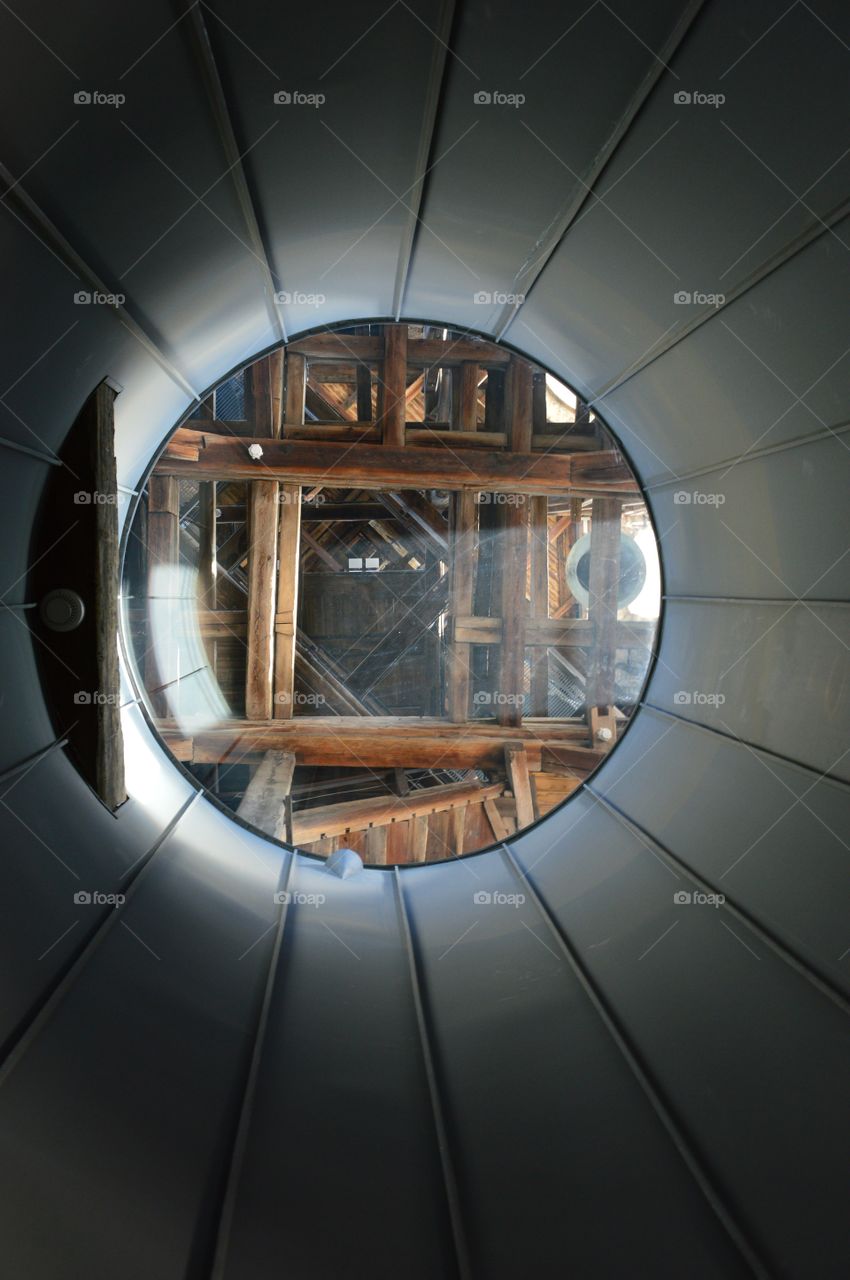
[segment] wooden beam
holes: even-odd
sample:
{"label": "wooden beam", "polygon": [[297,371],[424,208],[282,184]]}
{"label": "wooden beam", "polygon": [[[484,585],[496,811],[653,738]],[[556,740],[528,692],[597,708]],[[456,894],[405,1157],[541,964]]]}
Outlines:
{"label": "wooden beam", "polygon": [[412,818],[453,810],[489,798],[494,799],[503,793],[504,785],[500,783],[482,786],[478,783],[461,782],[424,788],[404,796],[386,795],[296,811],[293,818],[293,839],[299,843],[306,843],[325,836],[342,835],[349,831],[382,827]]}
{"label": "wooden beam", "polygon": [[524,744],[511,744],[504,747],[505,764],[511,789],[515,798],[518,829],[523,829],[532,824],[536,817],[531,789],[527,754]]}
{"label": "wooden beam", "polygon": [[176,588],[175,577],[178,572],[180,535],[179,522],[180,499],[178,482],[175,477],[151,475],[148,485],[147,547],[147,589],[149,628],[153,626],[152,612],[155,606],[157,618],[157,634],[155,638],[150,629],[145,657],[145,684],[151,695],[151,706],[157,715],[166,715],[167,699],[164,692],[153,692],[177,675],[177,652],[176,637],[169,617],[170,609],[165,600]]}
{"label": "wooden beam", "polygon": [[[553,618],[529,620],[526,625],[525,645],[553,647],[562,645],[589,649],[595,644],[595,623],[590,619]],[[493,645],[500,643],[502,628],[501,617],[460,616],[454,620],[453,633],[462,644]],[[618,648],[651,648],[657,625],[651,621],[619,621],[617,625],[616,639]]]}
{"label": "wooden beam", "polygon": [[476,434],[478,407],[478,384],[480,376],[480,371],[477,363],[469,362],[461,365],[459,392],[458,421],[455,425],[459,432]]}
{"label": "wooden beam", "polygon": [[511,726],[521,724],[523,712],[524,663],[527,617],[526,588],[528,561],[528,526],[529,504],[518,494],[520,501],[505,504],[502,509],[501,554],[500,564],[502,612],[501,645],[499,652],[499,672],[496,693],[496,716],[499,724]]}
{"label": "wooden beam", "polygon": [[449,850],[459,857],[463,855],[466,820],[468,805],[451,809],[449,816]]}
{"label": "wooden beam", "polygon": [[278,567],[276,612],[275,617],[273,714],[275,718],[288,718],[293,715],[294,701],[294,678],[296,635],[296,614],[298,595],[302,504],[300,486],[281,484],[279,488],[279,510],[277,556]]}
{"label": "wooden beam", "polygon": [[403,448],[405,441],[405,419],[406,401],[405,396],[407,372],[407,326],[402,324],[385,325],[384,338],[385,349],[382,372],[383,391],[382,408],[378,421],[383,446],[396,449]]}
{"label": "wooden beam", "polygon": [[540,767],[543,751],[587,743],[589,730],[583,721],[538,720],[507,728],[483,719],[459,726],[444,720],[408,717],[300,716],[290,720],[232,720],[194,733],[190,746],[185,734],[176,724],[165,722],[160,726],[167,743],[179,746],[181,758],[200,765],[263,755],[270,749],[296,752],[299,764],[334,767],[373,768],[502,768],[504,743],[524,741],[531,769]]}
{"label": "wooden beam", "polygon": [[210,610],[216,609],[217,540],[217,526],[216,485],[215,481],[202,481],[198,488],[198,526],[199,530],[198,569],[198,599],[201,606]]}
{"label": "wooden beam", "polygon": [[498,841],[504,841],[512,834],[511,829],[502,816],[494,800],[488,799],[484,801],[484,809],[490,825],[494,838]]}
{"label": "wooden beam", "polygon": [[[588,492],[626,494],[640,491],[617,451],[577,454],[539,454],[477,449],[418,448],[414,450],[365,444],[353,450],[348,444],[305,441],[242,439],[198,433],[204,440],[197,460],[169,457],[167,451],[156,465],[156,473],[214,480],[253,480],[259,477],[303,484],[395,490],[432,488],[452,490],[467,489],[491,492],[562,495],[572,489]],[[264,450],[258,461],[248,451],[253,443]]]}
{"label": "wooden beam", "polygon": [[620,570],[621,503],[618,499],[594,499],[592,506],[590,546],[589,597],[588,615],[595,628],[595,641],[591,651],[587,685],[588,708],[612,704],[614,700],[616,653],[618,641],[617,613]]}
{"label": "wooden beam", "polygon": [[297,425],[304,423],[307,379],[307,363],[304,355],[292,350],[291,346],[286,349],[285,366],[286,381],[285,394],[284,421],[278,434],[288,437],[290,424]]}
{"label": "wooden beam", "polygon": [[250,719],[271,718],[273,705],[273,648],[275,621],[275,575],[277,554],[278,486],[273,480],[255,480],[249,487],[248,499],[249,509],[248,534],[249,538],[247,648],[245,698],[246,717]]}
{"label": "wooden beam", "polygon": [[245,370],[245,410],[247,422],[252,428],[252,434],[259,437],[270,437],[274,435],[273,420],[272,390],[268,357],[263,357]]}
{"label": "wooden beam", "polygon": [[118,651],[119,547],[117,474],[114,447],[114,391],[104,380],[95,390],[87,408],[92,427],[90,437],[95,490],[100,500],[95,505],[95,587],[94,596],[96,660],[99,691],[102,695],[96,705],[96,735],[95,776],[97,793],[108,808],[114,810],[127,799],[120,705],[120,681]]}
{"label": "wooden beam", "polygon": [[[407,364],[421,367],[452,367],[472,362],[486,368],[506,366],[512,356],[510,352],[491,343],[474,339],[449,340],[413,338],[408,340]],[[320,333],[296,340],[288,348],[303,353],[310,361],[362,362],[378,366],[384,355],[383,339],[379,337],[331,333]]]}
{"label": "wooden beam", "polygon": [[[546,497],[535,496],[530,499],[529,541],[530,545],[530,615],[533,620],[548,620],[549,606],[549,553],[548,530],[548,501]],[[545,647],[541,652],[532,654],[530,681],[530,711],[533,716],[546,716],[548,712],[549,664]]]}
{"label": "wooden beam", "polygon": [[518,357],[513,357],[508,374],[508,432],[511,451],[515,453],[531,453],[533,422],[533,368],[528,362]]}
{"label": "wooden beam", "polygon": [[286,802],[290,796],[295,763],[295,755],[282,751],[272,750],[267,752],[262,762],[254,774],[236,811],[239,817],[276,839],[291,842],[291,832],[289,828],[289,806]]}
{"label": "wooden beam", "polygon": [[[449,544],[451,553],[449,600],[449,612],[452,617],[468,614],[472,608],[473,600],[476,510],[475,495],[469,491],[463,491],[451,495]],[[446,691],[448,716],[455,724],[468,720],[470,697],[470,646],[452,637],[447,654]]]}
{"label": "wooden beam", "polygon": [[301,528],[301,536],[304,543],[330,569],[334,572],[341,572],[344,568],[333,555],[305,529]]}

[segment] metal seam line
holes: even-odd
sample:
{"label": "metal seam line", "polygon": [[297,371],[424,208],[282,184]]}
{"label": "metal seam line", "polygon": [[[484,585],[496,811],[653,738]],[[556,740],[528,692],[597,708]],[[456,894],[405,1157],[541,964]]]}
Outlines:
{"label": "metal seam line", "polygon": [[[809,227],[764,262],[725,295],[723,311],[828,232],[850,212],[850,200],[846,200],[821,218],[811,223]],[[587,403],[593,408],[659,359],[719,313],[717,308],[708,306],[657,348],[650,348],[651,354],[642,358],[618,374],[589,398]]]}
{"label": "metal seam line", "polygon": [[[850,1014],[850,999],[835,985],[830,977],[801,956],[777,935],[743,907],[731,900],[728,893],[724,893],[724,907],[766,946],[844,1012]],[[720,892],[717,885],[713,884],[662,843],[642,825],[592,786],[587,784],[586,790],[624,826],[652,844],[660,856],[673,867],[684,874],[702,890],[712,894]]]}
{"label": "metal seam line", "polygon": [[725,471],[753,460],[814,444],[822,443],[850,432],[850,424],[844,423],[837,427],[820,429],[808,435],[796,437],[789,440],[751,449],[736,458],[728,458],[720,462],[708,464],[677,475],[644,482],[643,487],[644,492],[653,492],[665,487],[686,482],[721,470]]}
{"label": "metal seam line", "polygon": [[740,745],[769,757],[784,765],[794,768],[817,780],[836,786],[844,790],[850,790],[850,784],[846,780],[829,773],[825,773],[812,766],[763,746],[737,737],[721,729],[693,720],[645,700],[640,703],[641,707],[699,731],[715,735],[731,743]]}
{"label": "metal seam line", "polygon": [[[68,744],[69,739],[65,736],[57,739],[46,747],[25,758],[16,764],[5,769],[0,775],[0,785],[20,772],[37,763],[43,758]],[[17,606],[6,606],[11,610]]]}
{"label": "metal seam line", "polygon": [[190,26],[201,72],[233,183],[249,236],[252,241],[264,275],[267,289],[267,307],[280,340],[285,343],[287,339],[286,327],[275,296],[276,292],[267,249],[263,239],[232,122],[231,115],[200,3],[189,8]]}
{"label": "metal seam line", "polygon": [[31,448],[13,441],[0,437],[0,446],[32,457],[53,466],[63,466],[61,459]]}
{"label": "metal seam line", "polygon": [[[3,1048],[4,1057],[0,1069],[0,1088],[37,1037],[102,942],[122,915],[122,911],[112,907],[93,926],[80,945],[61,968],[49,989],[27,1016],[23,1025],[12,1032]],[[173,818],[160,834],[146,855],[137,861],[137,869],[126,886],[125,903],[133,896],[153,863],[155,856],[192,806],[201,798],[202,792],[197,791],[182,804]]]}
{"label": "metal seam line", "polygon": [[[277,980],[279,962],[290,906],[288,898],[281,904],[261,1005],[258,1016],[253,1048],[244,1083],[241,1107],[233,1136],[215,1235],[210,1280],[221,1280],[225,1273],[232,1226],[245,1154],[253,1116],[253,1108],[274,991]],[[282,892],[288,893],[297,855],[293,850],[287,856]],[[279,873],[278,884],[282,881]]]}
{"label": "metal seam line", "polygon": [[596,981],[585,968],[556,918],[527,874],[523,871],[509,847],[502,843],[501,852],[516,880],[527,890],[541,917],[555,939],[597,1013],[626,1062],[708,1203],[758,1280],[771,1280],[770,1272],[750,1242],[678,1120],[616,1017]]}
{"label": "metal seam line", "polygon": [[[645,75],[613,130],[596,155],[580,188],[570,199],[564,211],[558,219],[554,230],[541,245],[534,261],[521,266],[514,279],[514,293],[521,294],[526,299],[578,217],[586,202],[594,196],[594,189],[628,133],[635,119],[667,69],[666,65],[678,50],[705,5],[705,0],[692,0],[691,4],[678,21]],[[507,303],[493,329],[497,343],[501,341],[525,302],[517,304]]]}
{"label": "metal seam line", "polygon": [[419,216],[422,207],[429,165],[433,152],[438,115],[443,92],[449,48],[455,13],[455,0],[443,0],[436,27],[434,47],[423,109],[418,150],[414,162],[413,175],[421,174],[415,182],[409,203],[409,210],[400,243],[392,307],[394,318],[398,323],[402,311],[416,237]]}
{"label": "metal seam line", "polygon": [[[89,266],[59,230],[4,166],[0,163],[0,179],[10,189],[8,193],[37,225],[75,275],[84,280],[97,292],[111,294],[120,292],[109,288]],[[174,381],[196,401],[200,398],[197,392],[176,366],[127,310],[124,304],[106,307],[140,343]]]}
{"label": "metal seam line", "polygon": [[394,890],[401,932],[408,959],[413,999],[423,1060],[431,1103],[437,1141],[443,1173],[445,1192],[454,1242],[460,1280],[471,1280],[472,1275],[460,1204],[457,1179],[431,1046],[428,1025],[422,993],[417,959],[398,867],[392,869]]}

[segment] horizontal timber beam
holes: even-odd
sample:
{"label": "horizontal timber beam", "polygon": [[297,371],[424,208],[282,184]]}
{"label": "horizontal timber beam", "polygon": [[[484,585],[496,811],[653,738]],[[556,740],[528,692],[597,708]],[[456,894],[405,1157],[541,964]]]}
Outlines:
{"label": "horizontal timber beam", "polygon": [[[410,338],[407,343],[407,364],[420,367],[436,365],[443,367],[456,366],[471,361],[483,367],[504,367],[510,362],[511,352],[470,338],[444,342],[438,339]],[[330,333],[320,333],[291,342],[286,350],[303,354],[311,361],[335,361],[377,364],[384,360],[384,337]]]}
{"label": "horizontal timber beam", "polygon": [[[599,493],[636,494],[640,491],[619,454],[614,451],[546,455],[477,449],[418,448],[414,450],[366,444],[355,447],[341,443],[235,438],[199,434],[198,458],[170,456],[167,449],[156,465],[156,474],[189,477],[199,480],[259,480],[368,489],[410,489],[479,490],[486,493],[501,492],[514,495],[561,494],[572,489]],[[255,460],[248,451],[253,444],[263,451]]]}
{"label": "horizontal timber beam", "polygon": [[194,764],[236,762],[274,750],[294,752],[300,765],[364,768],[504,768],[504,743],[525,743],[531,769],[540,769],[544,748],[555,752],[564,747],[588,743],[588,729],[583,721],[526,720],[521,727],[503,727],[482,719],[460,725],[441,720],[407,717],[380,717],[304,716],[286,720],[245,721],[236,719],[190,735],[169,721],[159,724],[166,743],[178,759]]}
{"label": "horizontal timber beam", "polygon": [[[595,623],[587,619],[528,619],[526,626],[525,645],[555,647],[560,645],[574,647],[591,648],[595,642]],[[453,638],[456,643],[485,644],[500,644],[502,636],[501,617],[458,616],[454,621]],[[624,621],[617,624],[616,639],[618,648],[638,647],[651,648],[657,624],[650,621]]]}

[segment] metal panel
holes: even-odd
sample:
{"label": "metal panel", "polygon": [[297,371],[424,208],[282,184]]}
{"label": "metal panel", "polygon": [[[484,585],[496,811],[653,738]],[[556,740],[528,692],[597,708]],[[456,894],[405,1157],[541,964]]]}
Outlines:
{"label": "metal panel", "polygon": [[564,834],[581,826],[581,842],[553,857],[545,830],[531,831],[515,841],[516,855],[584,963],[677,1116],[687,1116],[687,1128],[707,1165],[732,1198],[740,1224],[769,1273],[802,1278],[811,1275],[813,1247],[825,1278],[843,1275],[840,1178],[848,1134],[833,1105],[832,1094],[846,1075],[845,1015],[719,906],[677,903],[675,895],[693,888],[689,881],[676,877],[651,849],[585,794],[565,811]]}
{"label": "metal panel", "polygon": [[[641,715],[604,770],[592,782],[596,789],[715,887],[732,898],[832,982],[850,992],[846,963],[846,904],[848,893],[846,833],[850,827],[850,792],[845,788],[734,740],[648,709]],[[657,777],[665,778],[666,798],[660,803],[652,784]]]}
{"label": "metal panel", "polygon": [[850,505],[847,501],[847,462],[850,457],[850,435],[826,435],[797,447],[744,460],[651,491],[651,505],[668,559],[666,589],[672,595],[692,592],[706,596],[764,597],[846,601],[850,596]]}
{"label": "metal panel", "polygon": [[[0,1102],[3,1138],[0,1163],[6,1264],[11,1273],[60,1280],[77,1271],[98,1280],[184,1277],[209,1254],[227,1133],[234,1126],[268,961],[281,852],[233,824],[202,801],[160,850],[125,907],[114,913],[99,945],[5,1082]],[[110,1212],[100,1215],[92,1207],[106,1204]]]}
{"label": "metal panel", "polygon": [[661,651],[646,698],[662,707],[838,778],[850,780],[846,729],[850,698],[846,653],[850,630],[850,610],[847,606],[763,601],[747,603],[668,601]]}
{"label": "metal panel", "polygon": [[438,1068],[460,1160],[461,1200],[469,1235],[473,1274],[500,1280],[522,1273],[543,1274],[554,1267],[565,1274],[587,1277],[624,1274],[638,1252],[648,1273],[671,1278],[681,1274],[681,1257],[689,1239],[700,1238],[700,1249],[688,1262],[698,1276],[750,1274],[680,1158],[651,1105],[528,896],[495,851],[461,866],[421,869],[403,876],[435,1039]]}
{"label": "metal panel", "polygon": [[412,1277],[454,1276],[456,1270],[437,1147],[391,875],[370,870],[342,880],[307,859],[300,859],[288,887],[293,897],[288,912],[227,1248],[220,1273],[222,1280],[259,1280],[279,1276],[282,1257],[290,1274],[329,1280],[352,1271],[354,1255],[369,1260],[369,1275],[388,1280],[399,1273]]}

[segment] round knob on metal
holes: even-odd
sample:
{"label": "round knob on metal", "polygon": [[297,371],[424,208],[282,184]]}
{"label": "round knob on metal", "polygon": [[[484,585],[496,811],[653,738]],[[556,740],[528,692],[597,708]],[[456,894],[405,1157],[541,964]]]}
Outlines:
{"label": "round knob on metal", "polygon": [[58,632],[69,632],[75,630],[81,623],[85,615],[85,606],[81,597],[71,589],[60,588],[50,591],[40,602],[40,615],[43,622],[49,629]]}

